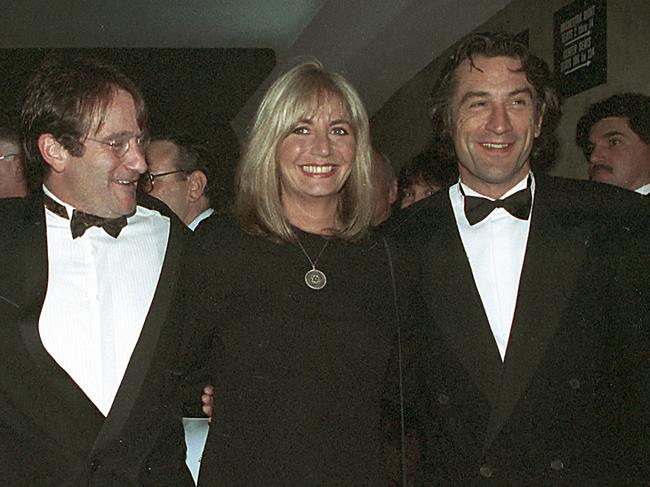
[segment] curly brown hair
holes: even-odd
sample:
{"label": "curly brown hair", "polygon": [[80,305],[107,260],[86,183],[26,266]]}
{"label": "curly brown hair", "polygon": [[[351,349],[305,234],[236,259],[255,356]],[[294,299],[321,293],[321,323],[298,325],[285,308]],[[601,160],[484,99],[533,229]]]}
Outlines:
{"label": "curly brown hair", "polygon": [[554,160],[557,143],[555,131],[559,123],[561,112],[560,100],[555,87],[555,80],[546,62],[531,53],[526,45],[520,42],[515,35],[504,32],[495,33],[473,33],[461,40],[454,53],[444,66],[431,94],[429,114],[433,127],[435,142],[442,151],[451,158],[455,158],[455,151],[453,141],[453,131],[455,123],[452,102],[458,83],[457,68],[467,60],[474,69],[480,69],[474,65],[474,58],[479,56],[490,57],[510,57],[518,60],[521,65],[519,71],[524,73],[534,89],[535,117],[544,116],[540,136],[536,139],[531,155],[531,165],[539,170],[542,165],[550,163]]}

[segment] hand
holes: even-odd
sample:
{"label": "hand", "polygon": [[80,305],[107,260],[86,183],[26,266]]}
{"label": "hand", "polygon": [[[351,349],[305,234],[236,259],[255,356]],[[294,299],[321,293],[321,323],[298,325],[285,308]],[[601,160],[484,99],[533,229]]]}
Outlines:
{"label": "hand", "polygon": [[210,422],[212,417],[214,398],[214,388],[211,384],[204,385],[203,393],[201,397],[202,408],[202,412],[207,416]]}

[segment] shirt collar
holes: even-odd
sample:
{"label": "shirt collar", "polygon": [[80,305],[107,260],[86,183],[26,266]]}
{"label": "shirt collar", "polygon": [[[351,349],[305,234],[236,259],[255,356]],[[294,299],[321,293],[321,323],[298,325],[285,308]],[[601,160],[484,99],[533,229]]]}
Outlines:
{"label": "shirt collar", "polygon": [[639,188],[635,190],[635,192],[644,195],[648,195],[650,192],[650,183],[645,185],[644,185]]}
{"label": "shirt collar", "polygon": [[68,204],[63,201],[59,198],[53,193],[44,185],[42,187],[44,194],[50,197],[51,199],[60,204],[64,207],[68,215],[68,219],[70,219],[75,208]]}
{"label": "shirt collar", "polygon": [[[530,172],[525,176],[514,186],[503,195],[499,199],[503,199],[507,197],[516,192],[526,188],[528,176],[531,178],[531,194],[534,195],[535,179],[532,171],[528,171]],[[484,195],[472,189],[463,183],[460,179],[458,183],[462,188],[466,196],[476,196],[486,198],[492,200],[496,199]]]}

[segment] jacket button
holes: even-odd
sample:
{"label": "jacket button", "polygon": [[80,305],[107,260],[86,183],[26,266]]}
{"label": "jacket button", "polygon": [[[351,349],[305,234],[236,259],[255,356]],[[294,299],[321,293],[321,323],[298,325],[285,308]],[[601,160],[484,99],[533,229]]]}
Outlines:
{"label": "jacket button", "polygon": [[444,394],[440,394],[437,399],[439,403],[439,404],[444,405],[449,404],[450,400],[450,398],[448,395]]}
{"label": "jacket button", "polygon": [[558,471],[562,470],[564,467],[564,466],[563,462],[559,459],[554,459],[556,460],[551,461],[550,465],[553,470]]}
{"label": "jacket button", "polygon": [[581,385],[580,381],[577,378],[573,378],[569,380],[569,384],[571,388],[575,390],[579,389]]}
{"label": "jacket button", "polygon": [[484,465],[480,467],[479,471],[481,476],[485,478],[489,478],[493,476],[493,472],[491,468],[487,465]]}
{"label": "jacket button", "polygon": [[93,471],[97,471],[101,467],[101,463],[98,461],[94,460],[90,462],[90,469]]}

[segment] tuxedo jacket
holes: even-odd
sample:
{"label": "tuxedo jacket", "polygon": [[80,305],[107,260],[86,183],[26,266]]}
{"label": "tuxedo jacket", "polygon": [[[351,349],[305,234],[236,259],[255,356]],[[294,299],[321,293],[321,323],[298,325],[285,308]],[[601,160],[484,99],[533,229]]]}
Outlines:
{"label": "tuxedo jacket", "polygon": [[507,353],[502,361],[472,275],[447,192],[433,196],[393,221],[389,238],[394,249],[402,325],[401,356],[407,418],[423,437],[420,485],[621,485],[645,474],[647,421],[643,411],[646,385],[639,382],[649,375],[638,367],[648,359],[645,325],[648,309],[646,269],[650,266],[641,244],[643,232],[635,214],[641,200],[622,191],[587,182],[538,176],[527,244]]}
{"label": "tuxedo jacket", "polygon": [[176,352],[180,342],[179,331],[166,320],[173,299],[178,275],[190,232],[161,203],[146,197],[143,204],[170,216],[171,226],[164,262],[158,284],[140,336],[108,416],[104,417],[77,385],[46,351],[39,337],[38,322],[47,288],[48,258],[45,220],[42,193],[27,199],[0,200],[0,485],[23,486],[122,486],[153,485],[174,486],[193,485],[184,463],[185,453],[181,421],[172,395],[181,372],[175,369]]}

